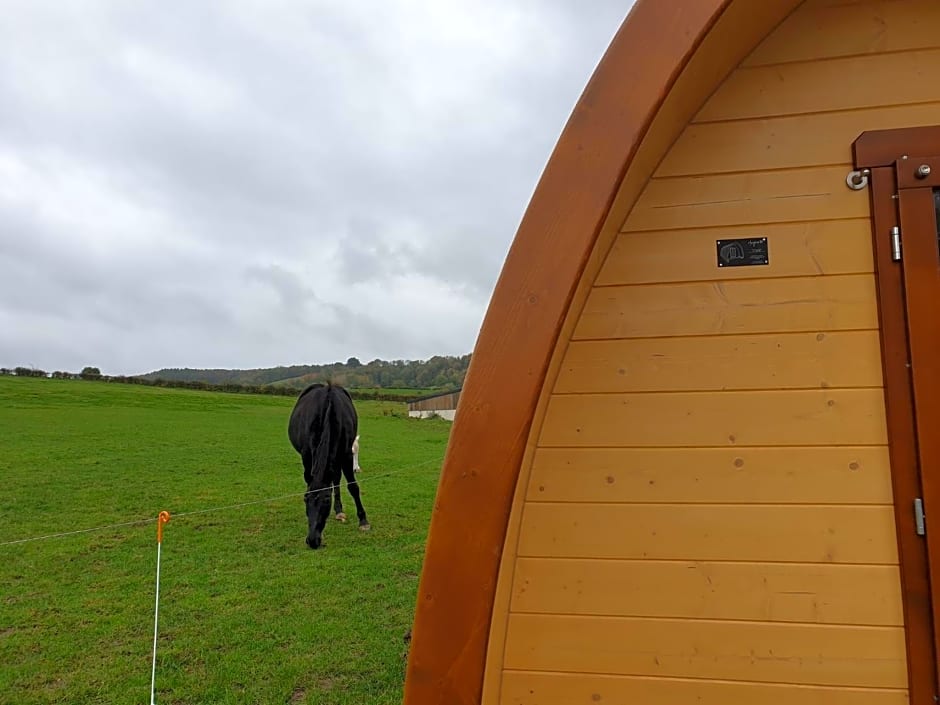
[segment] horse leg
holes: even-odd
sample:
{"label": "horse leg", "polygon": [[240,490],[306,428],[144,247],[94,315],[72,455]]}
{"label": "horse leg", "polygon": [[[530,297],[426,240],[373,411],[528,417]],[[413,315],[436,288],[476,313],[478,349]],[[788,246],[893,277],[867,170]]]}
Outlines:
{"label": "horse leg", "polygon": [[342,477],[340,473],[337,473],[336,479],[333,490],[334,496],[334,506],[335,518],[342,523],[347,522],[347,516],[344,511],[341,499],[341,481]]}
{"label": "horse leg", "polygon": [[304,472],[304,481],[307,486],[309,486],[311,482],[311,476],[313,460],[313,453],[308,449],[304,449],[301,454],[302,461]]}
{"label": "horse leg", "polygon": [[366,513],[360,498],[360,491],[354,473],[351,453],[347,458],[343,465],[343,472],[347,481],[347,489],[355,502],[360,530],[367,531],[372,528],[367,519]]}

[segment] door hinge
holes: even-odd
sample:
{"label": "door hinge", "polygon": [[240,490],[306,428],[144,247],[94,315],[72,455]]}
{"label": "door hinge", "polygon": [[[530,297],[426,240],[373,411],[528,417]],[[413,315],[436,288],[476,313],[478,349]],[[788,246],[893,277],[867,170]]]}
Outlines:
{"label": "door hinge", "polygon": [[901,234],[899,226],[894,226],[891,230],[891,241],[892,261],[896,262],[901,261]]}
{"label": "door hinge", "polygon": [[924,536],[926,531],[925,526],[925,514],[923,506],[923,500],[920,498],[914,498],[914,513],[916,534],[920,536]]}

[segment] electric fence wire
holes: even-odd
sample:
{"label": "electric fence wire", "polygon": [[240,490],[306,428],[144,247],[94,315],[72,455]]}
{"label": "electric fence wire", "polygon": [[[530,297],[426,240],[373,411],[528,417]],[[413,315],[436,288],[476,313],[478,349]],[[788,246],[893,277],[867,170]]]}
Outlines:
{"label": "electric fence wire", "polygon": [[[16,545],[45,540],[55,539],[89,533],[152,523],[155,518],[149,517],[144,519],[139,519],[82,529],[0,542],[0,547]],[[308,491],[294,493],[256,500],[221,506],[172,514],[174,520],[187,517],[223,511],[238,509],[250,506],[270,503],[286,499],[301,497],[307,495]],[[369,476],[369,481],[396,475],[423,467],[433,463],[441,463],[444,457],[432,459],[409,467]],[[333,491],[338,486],[332,484],[318,491]],[[358,478],[349,484],[362,484]]]}

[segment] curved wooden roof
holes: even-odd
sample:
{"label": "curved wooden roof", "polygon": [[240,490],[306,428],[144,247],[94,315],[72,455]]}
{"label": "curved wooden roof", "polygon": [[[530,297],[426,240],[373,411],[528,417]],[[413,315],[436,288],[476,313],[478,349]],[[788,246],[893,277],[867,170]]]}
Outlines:
{"label": "curved wooden roof", "polygon": [[799,0],[763,0],[760,10],[746,0],[637,0],[595,71],[560,138],[518,230],[493,295],[471,361],[450,440],[432,518],[419,590],[405,690],[405,705],[479,703],[499,565],[513,497],[533,418],[557,341],[583,273],[638,152],[676,82],[714,26],[735,5],[740,21],[755,24],[753,33],[734,31],[742,45],[731,52],[726,37],[713,48],[722,57],[707,60],[692,79],[696,97],[675,113],[680,123],[671,138],[658,139],[653,153],[643,155],[644,168],[650,173],[692,113],[726,74]]}

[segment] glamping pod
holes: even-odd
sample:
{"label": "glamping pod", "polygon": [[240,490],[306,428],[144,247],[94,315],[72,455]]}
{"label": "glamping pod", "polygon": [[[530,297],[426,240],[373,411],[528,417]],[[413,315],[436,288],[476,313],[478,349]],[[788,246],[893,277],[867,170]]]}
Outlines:
{"label": "glamping pod", "polygon": [[728,705],[934,705],[936,697],[940,551],[940,472],[940,50],[940,0],[638,0],[613,40],[562,134],[511,246],[475,348],[442,472],[420,583],[405,689],[405,705],[589,705],[618,703]]}

